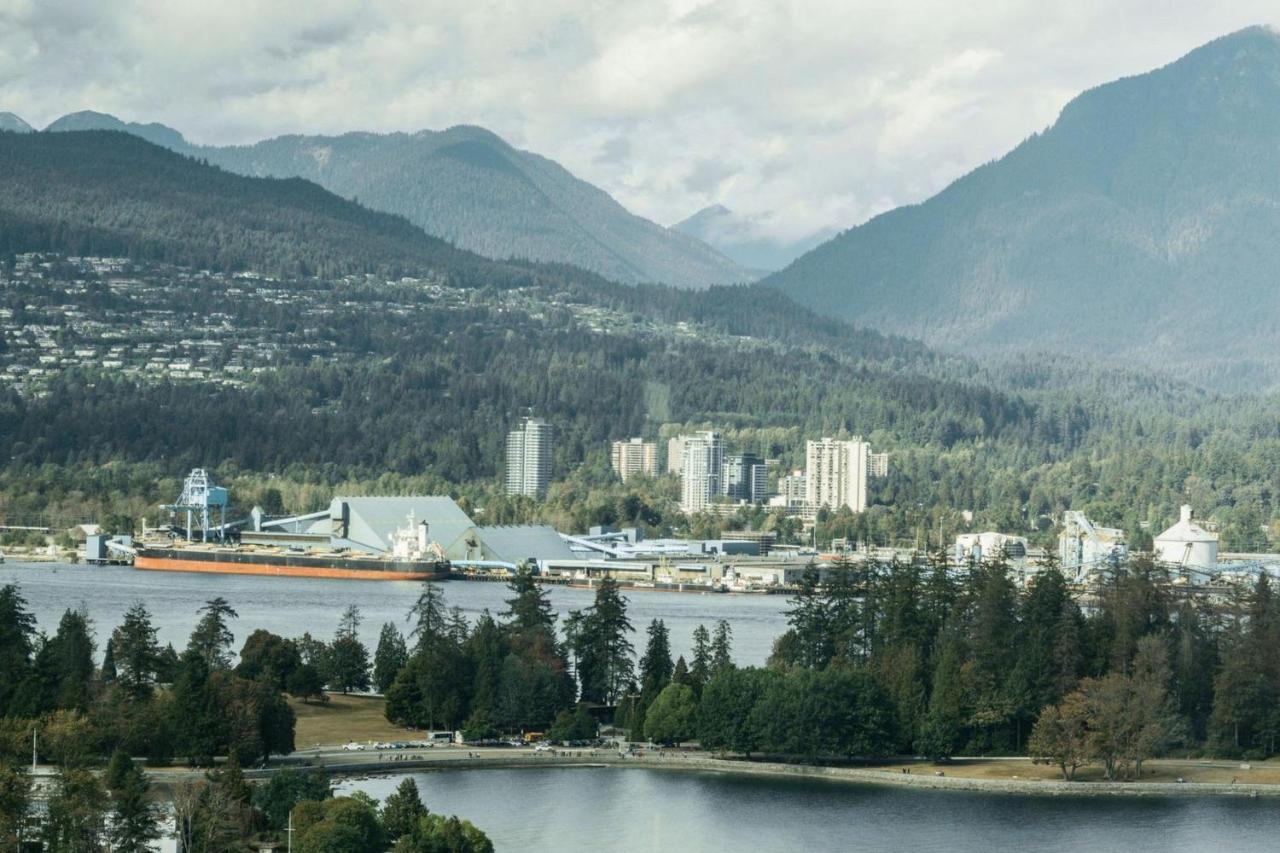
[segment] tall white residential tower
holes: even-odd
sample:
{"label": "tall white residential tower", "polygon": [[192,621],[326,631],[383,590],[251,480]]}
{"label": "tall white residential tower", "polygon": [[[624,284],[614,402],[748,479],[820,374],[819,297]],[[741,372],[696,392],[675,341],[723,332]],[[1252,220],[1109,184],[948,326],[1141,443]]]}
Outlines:
{"label": "tall white residential tower", "polygon": [[723,442],[720,433],[708,431],[683,437],[681,468],[682,486],[681,510],[686,513],[698,512],[708,507],[719,492],[723,466]]}
{"label": "tall white residential tower", "polygon": [[550,478],[552,446],[552,426],[541,419],[525,418],[521,426],[509,433],[507,439],[506,493],[510,495],[521,495],[538,498],[543,497],[546,493]]}
{"label": "tall white residential tower", "polygon": [[814,509],[825,506],[833,510],[846,507],[855,512],[865,511],[867,503],[867,480],[871,463],[870,445],[859,437],[847,441],[826,437],[806,442],[806,504]]}

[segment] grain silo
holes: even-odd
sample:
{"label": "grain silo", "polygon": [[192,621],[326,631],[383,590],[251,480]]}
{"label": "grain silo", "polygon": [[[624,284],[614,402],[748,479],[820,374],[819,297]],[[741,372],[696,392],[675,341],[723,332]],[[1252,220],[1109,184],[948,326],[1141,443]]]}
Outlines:
{"label": "grain silo", "polygon": [[1192,570],[1201,573],[1217,571],[1218,534],[1207,529],[1195,520],[1192,508],[1187,505],[1182,505],[1179,521],[1155,538],[1154,543],[1156,561],[1183,570]]}

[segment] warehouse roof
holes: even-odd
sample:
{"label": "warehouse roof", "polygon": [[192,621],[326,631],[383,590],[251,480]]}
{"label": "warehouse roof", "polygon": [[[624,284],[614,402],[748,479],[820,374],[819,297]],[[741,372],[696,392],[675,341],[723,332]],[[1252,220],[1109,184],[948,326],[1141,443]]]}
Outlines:
{"label": "warehouse roof", "polygon": [[452,559],[480,558],[519,564],[528,559],[543,560],[572,559],[576,556],[556,530],[551,525],[502,525],[476,527],[475,533],[483,551],[482,555],[468,554],[449,554]]}
{"label": "warehouse roof", "polygon": [[474,526],[472,521],[453,499],[446,496],[394,496],[388,497],[338,496],[330,504],[330,519],[318,521],[317,525],[330,525],[336,546],[379,553],[390,551],[392,533],[407,526],[411,512],[415,524],[426,522],[428,526],[428,539],[447,547]]}

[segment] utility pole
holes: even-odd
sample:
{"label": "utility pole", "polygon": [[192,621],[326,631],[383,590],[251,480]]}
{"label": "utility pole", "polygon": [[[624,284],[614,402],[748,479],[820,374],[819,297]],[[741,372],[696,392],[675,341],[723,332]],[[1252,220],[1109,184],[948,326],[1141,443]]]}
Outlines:
{"label": "utility pole", "polygon": [[290,810],[288,817],[286,833],[287,833],[287,849],[288,853],[291,853],[292,849],[292,835],[293,831],[292,826],[292,810]]}
{"label": "utility pole", "polygon": [[38,753],[37,740],[38,726],[33,725],[32,738],[32,768],[33,772],[37,769],[38,761]]}

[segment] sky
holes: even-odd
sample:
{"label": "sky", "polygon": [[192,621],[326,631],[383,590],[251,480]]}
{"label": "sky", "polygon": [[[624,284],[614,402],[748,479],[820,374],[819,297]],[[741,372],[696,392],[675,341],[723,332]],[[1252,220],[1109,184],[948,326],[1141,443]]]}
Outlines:
{"label": "sky", "polygon": [[471,123],[487,127],[519,147],[550,157],[605,190],[633,211],[667,226],[715,202],[749,218],[760,233],[786,242],[826,229],[851,227],[886,209],[919,201],[1050,124],[1068,101],[1084,89],[1166,64],[1204,42],[1252,24],[1280,25],[1276,0],[1125,2],[847,0],[842,2],[763,0],[544,0],[498,3],[480,0],[250,2],[237,0],[0,0],[0,111],[9,110],[40,128],[64,113],[91,108],[131,121],[156,121],[175,127],[196,143],[245,143],[280,134],[411,131]]}

